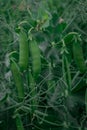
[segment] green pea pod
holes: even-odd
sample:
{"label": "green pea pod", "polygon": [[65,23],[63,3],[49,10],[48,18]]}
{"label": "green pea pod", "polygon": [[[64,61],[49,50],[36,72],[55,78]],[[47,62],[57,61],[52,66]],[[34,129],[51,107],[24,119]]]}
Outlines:
{"label": "green pea pod", "polygon": [[18,97],[20,101],[22,101],[24,97],[24,87],[23,82],[20,71],[19,67],[16,62],[12,60],[11,63],[11,69],[13,76],[13,77],[15,84],[16,87],[18,92]]}
{"label": "green pea pod", "polygon": [[70,66],[68,59],[66,54],[63,54],[62,57],[62,68],[63,76],[65,83],[66,83],[68,92],[70,93],[71,89],[71,79]]}
{"label": "green pea pod", "polygon": [[82,48],[80,43],[77,39],[77,41],[73,43],[73,54],[74,60],[80,72],[83,73],[86,71],[86,66],[83,54]]}
{"label": "green pea pod", "polygon": [[19,65],[21,69],[22,71],[23,69],[23,71],[27,69],[28,65],[29,49],[28,43],[28,39],[26,33],[24,31],[20,31],[19,36]]}
{"label": "green pea pod", "polygon": [[15,114],[17,115],[15,117],[17,130],[24,130],[23,124],[21,118],[19,114]]}
{"label": "green pea pod", "polygon": [[40,54],[40,50],[37,44],[37,42],[32,40],[32,42],[31,40],[29,44],[30,48],[31,61],[32,59],[31,63],[32,61],[32,72],[34,79],[38,79],[37,78],[40,73],[41,69],[41,61]]}
{"label": "green pea pod", "polygon": [[31,71],[29,71],[29,82],[30,90],[30,94],[31,108],[33,114],[34,112],[37,108],[37,94],[35,82],[33,77],[31,73]]}

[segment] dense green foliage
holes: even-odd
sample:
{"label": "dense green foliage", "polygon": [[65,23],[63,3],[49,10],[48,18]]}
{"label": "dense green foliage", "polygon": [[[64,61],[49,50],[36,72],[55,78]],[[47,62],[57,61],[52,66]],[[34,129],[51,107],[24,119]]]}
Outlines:
{"label": "dense green foliage", "polygon": [[87,130],[87,66],[87,11],[86,4],[87,6],[87,0],[37,0],[0,0],[0,73],[1,71],[0,80],[0,130]]}

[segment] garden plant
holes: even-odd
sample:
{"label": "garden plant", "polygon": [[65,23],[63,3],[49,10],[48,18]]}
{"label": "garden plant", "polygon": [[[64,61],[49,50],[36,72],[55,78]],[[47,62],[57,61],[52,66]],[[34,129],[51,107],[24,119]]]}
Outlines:
{"label": "garden plant", "polygon": [[0,80],[0,130],[87,130],[87,24],[87,11],[86,7],[87,3],[87,0],[72,0],[21,0],[0,0],[0,59],[0,73],[1,71]]}

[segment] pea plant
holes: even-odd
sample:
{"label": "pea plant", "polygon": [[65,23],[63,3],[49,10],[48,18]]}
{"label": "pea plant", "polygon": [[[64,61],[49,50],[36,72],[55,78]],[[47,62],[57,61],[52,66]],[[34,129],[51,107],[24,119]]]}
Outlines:
{"label": "pea plant", "polygon": [[[76,10],[80,4],[81,0],[79,2],[75,0],[73,2],[70,0],[63,1],[51,0],[47,0],[47,3],[43,0],[39,0],[15,1],[8,0],[8,4],[6,5],[4,0],[0,6],[1,10],[0,17],[2,13],[3,14],[0,22],[2,26],[1,29],[2,29],[1,34],[5,34],[5,38],[1,39],[1,47],[5,47],[7,52],[3,51],[2,57],[3,59],[3,55],[6,54],[5,65],[4,69],[0,68],[1,71],[9,72],[5,74],[7,81],[3,81],[7,83],[6,86],[2,83],[0,90],[3,91],[2,88],[5,88],[3,93],[0,92],[0,129],[3,130],[65,130],[87,130],[87,68],[87,61],[86,53],[87,47],[86,42],[86,38],[83,37],[83,34],[86,35],[76,24],[74,20],[77,15]],[[64,20],[65,16],[69,16],[70,7],[73,11],[72,4],[75,4],[75,18],[70,22],[72,16],[70,14],[70,19]],[[78,18],[77,23],[81,24],[81,28],[85,25],[79,22],[81,22],[80,16],[76,18]],[[70,5],[66,10],[65,7],[70,4]],[[3,79],[4,78],[0,77],[2,82]],[[7,38],[7,41],[3,40]],[[8,47],[5,45],[8,44]],[[6,6],[3,8],[1,7]]]}
{"label": "pea plant", "polygon": [[[79,130],[84,129],[86,130],[86,124],[87,104],[87,91],[85,87],[87,83],[86,82],[86,71],[87,69],[85,61],[81,44],[81,38],[79,34],[75,32],[71,32],[62,37],[60,41],[56,43],[57,42],[52,42],[46,49],[51,52],[50,53],[47,57],[47,54],[41,48],[43,44],[39,45],[37,41],[37,37],[33,36],[33,31],[37,31],[36,28],[30,28],[28,31],[21,26],[20,26],[17,34],[18,38],[18,50],[14,50],[8,54],[8,56],[10,63],[9,68],[11,71],[12,76],[11,80],[13,81],[15,94],[11,95],[12,101],[13,99],[12,104],[10,104],[12,108],[8,108],[13,110],[12,111],[12,119],[14,120],[15,128],[18,130],[22,130],[30,128],[33,129],[53,129],[75,129]],[[8,99],[8,95],[5,95],[1,101],[0,102],[3,103]],[[81,111],[79,110],[83,108],[84,105],[84,110],[81,112],[84,112],[78,120],[78,117]],[[59,59],[56,63],[55,58]],[[26,117],[27,121],[25,123],[25,119]],[[57,112],[58,116],[55,116]],[[80,92],[83,90],[83,93]],[[77,115],[74,114],[77,113]]]}
{"label": "pea plant", "polygon": [[[79,124],[78,121],[77,117],[73,117],[75,116],[73,112],[78,112],[79,114],[79,110],[75,110],[77,105],[79,104],[78,100],[79,94],[76,98],[76,94],[82,89],[85,88],[83,84],[83,79],[84,81],[85,86],[86,84],[86,78],[82,79],[84,78],[82,77],[86,77],[86,64],[84,59],[83,52],[81,45],[81,39],[79,34],[75,32],[71,32],[66,35],[57,43],[52,43],[50,47],[50,50],[54,49],[55,51],[59,50],[58,54],[61,59],[57,64],[51,56],[46,60],[46,58],[47,58],[44,53],[40,48],[35,37],[33,37],[32,33],[32,29],[31,29],[27,32],[24,28],[20,27],[18,34],[19,51],[15,51],[15,50],[9,53],[10,67],[12,74],[12,80],[14,81],[14,85],[16,88],[17,93],[15,96],[15,101],[18,105],[13,109],[13,117],[15,121],[16,129],[18,130],[22,130],[27,129],[26,124],[24,126],[23,117],[28,119],[28,124],[31,124],[31,129],[44,129],[48,128],[53,127],[53,129],[75,129],[79,130],[84,128],[84,124],[86,119],[82,122],[84,123]],[[58,63],[59,65],[62,73],[60,74],[59,79],[57,78],[53,72],[57,66],[56,72],[59,69],[57,65]],[[86,89],[85,94],[85,98],[83,102],[81,103],[85,102],[85,110],[87,114],[87,94]],[[72,68],[73,69],[77,68],[77,72],[73,72]],[[62,118],[60,118],[60,114],[62,114]],[[58,115],[58,117],[56,117],[56,112]],[[22,117],[22,114],[26,116]],[[54,112],[54,116],[53,118],[53,114]],[[73,119],[70,121],[68,120]],[[78,109],[80,109],[79,106]]]}

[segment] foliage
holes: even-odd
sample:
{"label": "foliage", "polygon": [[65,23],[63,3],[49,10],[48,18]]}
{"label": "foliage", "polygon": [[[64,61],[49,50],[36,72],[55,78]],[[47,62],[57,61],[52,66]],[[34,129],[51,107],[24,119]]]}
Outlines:
{"label": "foliage", "polygon": [[87,65],[87,37],[86,39],[87,31],[86,27],[87,15],[87,10],[86,8],[87,0],[82,1],[82,0],[46,0],[10,0],[1,0],[0,3],[0,39],[0,73],[1,71],[0,80],[1,85],[0,90],[0,129],[3,130],[29,130],[27,129],[34,130],[72,130],[86,130],[87,124],[87,88],[86,90],[87,82],[87,75],[86,71]]}

